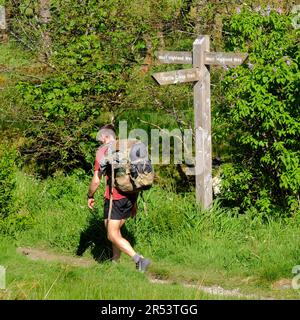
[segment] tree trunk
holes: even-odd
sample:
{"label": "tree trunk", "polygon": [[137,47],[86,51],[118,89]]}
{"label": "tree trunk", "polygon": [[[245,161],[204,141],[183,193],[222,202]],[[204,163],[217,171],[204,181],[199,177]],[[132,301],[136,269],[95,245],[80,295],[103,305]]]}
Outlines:
{"label": "tree trunk", "polygon": [[49,30],[48,29],[48,25],[51,20],[50,5],[50,0],[40,0],[39,3],[39,18],[41,25],[41,30],[42,28],[41,35],[41,45],[40,56],[41,60],[46,61],[48,60],[51,55],[51,48],[52,44]]}
{"label": "tree trunk", "polygon": [[152,64],[152,55],[153,57],[152,49],[152,45],[151,40],[149,36],[147,36],[145,37],[146,47],[146,55],[144,59],[143,63],[141,67],[141,71],[144,73],[147,73],[149,70]]}
{"label": "tree trunk", "polygon": [[195,22],[194,33],[198,35],[204,34],[205,29],[206,31],[207,25],[206,19],[205,18],[204,20],[200,13],[203,8],[207,3],[207,0],[199,0],[195,5]]}

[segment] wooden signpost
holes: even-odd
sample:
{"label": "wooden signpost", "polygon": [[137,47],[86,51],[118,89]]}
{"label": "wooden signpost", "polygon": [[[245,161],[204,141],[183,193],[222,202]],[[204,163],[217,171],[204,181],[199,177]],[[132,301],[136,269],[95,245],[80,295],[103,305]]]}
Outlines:
{"label": "wooden signpost", "polygon": [[156,52],[156,56],[161,63],[172,64],[192,64],[193,69],[184,69],[173,71],[156,73],[151,76],[161,85],[174,84],[188,82],[196,82],[194,86],[194,124],[196,133],[195,168],[196,190],[196,201],[201,204],[203,208],[208,208],[212,202],[212,157],[211,134],[211,108],[210,85],[210,74],[209,65],[239,65],[243,63],[248,56],[246,53],[230,53],[210,52],[210,43],[209,36],[205,35],[198,37],[193,44],[193,52],[160,51]]}
{"label": "wooden signpost", "polygon": [[153,76],[157,82],[161,85],[173,84],[180,83],[198,81],[202,78],[201,75],[201,70],[199,69],[194,68],[192,69],[186,69],[167,72],[162,72],[154,74]]}
{"label": "wooden signpost", "polygon": [[165,51],[159,51],[155,53],[157,57],[160,62],[170,64],[192,64],[192,54],[191,52],[187,52]]}
{"label": "wooden signpost", "polygon": [[205,64],[210,65],[223,65],[221,66],[228,65],[239,65],[243,63],[247,57],[247,54],[243,53],[235,54],[237,53],[226,53],[210,52],[206,52],[204,57],[205,61]]}

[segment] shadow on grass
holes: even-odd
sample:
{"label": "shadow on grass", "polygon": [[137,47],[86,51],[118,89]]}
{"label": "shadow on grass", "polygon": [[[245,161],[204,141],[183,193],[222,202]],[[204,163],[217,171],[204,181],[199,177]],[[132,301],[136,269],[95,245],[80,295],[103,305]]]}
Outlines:
{"label": "shadow on grass", "polygon": [[[112,259],[112,247],[111,243],[107,238],[107,234],[105,226],[103,217],[99,214],[98,210],[95,210],[89,219],[87,228],[81,232],[80,237],[79,243],[77,248],[76,255],[82,256],[86,250],[90,248],[93,258],[98,262],[103,262]],[[133,247],[135,244],[135,240],[132,233],[127,230],[126,225],[124,225],[121,230],[123,237],[130,242]]]}

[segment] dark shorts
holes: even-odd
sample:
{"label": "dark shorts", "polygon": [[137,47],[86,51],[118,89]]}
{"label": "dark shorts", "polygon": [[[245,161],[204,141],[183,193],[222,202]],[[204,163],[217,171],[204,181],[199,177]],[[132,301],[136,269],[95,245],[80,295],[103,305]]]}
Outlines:
{"label": "dark shorts", "polygon": [[[131,216],[132,212],[132,210],[136,201],[136,198],[132,197],[134,198],[123,198],[119,200],[113,200],[111,215],[111,219],[114,220],[118,220],[127,219]],[[104,219],[108,219],[109,207],[110,200],[109,199],[105,199],[104,206]]]}

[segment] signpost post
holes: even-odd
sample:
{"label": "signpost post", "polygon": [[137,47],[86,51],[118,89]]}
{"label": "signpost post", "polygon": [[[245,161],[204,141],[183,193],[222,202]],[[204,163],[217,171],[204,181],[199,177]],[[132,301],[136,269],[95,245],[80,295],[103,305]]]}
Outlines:
{"label": "signpost post", "polygon": [[249,55],[245,53],[232,53],[210,52],[210,43],[209,36],[205,35],[199,37],[193,42],[193,52],[160,51],[156,52],[156,56],[161,63],[170,64],[192,64],[193,69],[183,69],[174,71],[154,73],[152,76],[160,85],[164,85],[191,82],[195,82],[194,89],[194,125],[196,134],[195,167],[196,191],[196,200],[204,208],[208,208],[212,202],[212,157],[211,134],[211,109],[210,86],[210,65],[239,65],[243,63]]}

